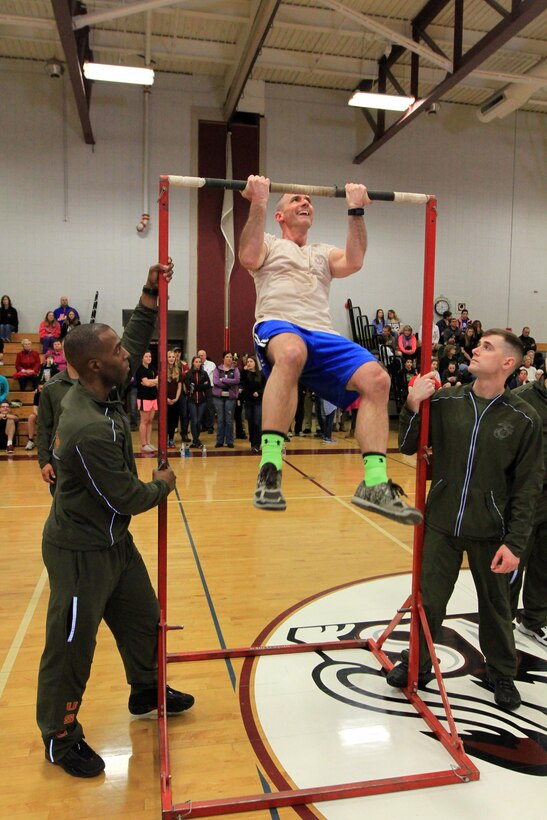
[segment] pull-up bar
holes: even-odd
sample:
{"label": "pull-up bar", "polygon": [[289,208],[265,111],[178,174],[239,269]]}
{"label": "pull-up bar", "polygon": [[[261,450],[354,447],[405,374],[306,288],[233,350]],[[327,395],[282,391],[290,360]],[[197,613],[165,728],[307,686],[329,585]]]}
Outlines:
{"label": "pull-up bar", "polygon": [[[243,180],[232,180],[212,178],[179,176],[168,175],[166,178],[172,186],[192,188],[210,188],[236,190],[243,191],[248,183]],[[336,186],[316,186],[291,183],[270,182],[270,191],[274,193],[297,193],[323,197],[345,198],[346,194],[344,187]],[[423,205],[435,198],[434,195],[418,193],[369,191],[368,196],[373,201],[390,201],[399,203]]]}

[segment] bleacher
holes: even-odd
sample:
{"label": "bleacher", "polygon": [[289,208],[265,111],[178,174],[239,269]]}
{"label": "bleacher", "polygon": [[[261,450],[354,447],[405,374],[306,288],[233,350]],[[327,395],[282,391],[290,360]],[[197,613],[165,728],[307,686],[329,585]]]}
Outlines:
{"label": "bleacher", "polygon": [[28,441],[27,424],[27,419],[32,412],[34,392],[31,388],[23,392],[19,390],[19,383],[13,376],[15,372],[15,361],[17,353],[21,350],[21,341],[27,337],[32,343],[32,349],[39,351],[42,360],[42,347],[37,333],[13,333],[11,342],[4,342],[4,366],[0,368],[0,373],[8,380],[9,388],[8,403],[17,400],[22,401],[22,407],[13,407],[11,411],[19,417],[17,433],[16,447],[24,447]]}

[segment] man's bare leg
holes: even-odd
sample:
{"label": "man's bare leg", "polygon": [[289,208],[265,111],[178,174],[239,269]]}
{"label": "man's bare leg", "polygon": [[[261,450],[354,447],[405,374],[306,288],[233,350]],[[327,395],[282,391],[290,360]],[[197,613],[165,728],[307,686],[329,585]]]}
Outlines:
{"label": "man's bare leg", "polygon": [[272,368],[271,373],[267,381],[263,397],[262,418],[262,455],[259,474],[253,503],[258,508],[272,510],[283,510],[287,507],[281,491],[282,445],[296,411],[298,396],[298,381],[306,361],[307,355],[306,345],[298,335],[290,333],[285,333],[277,335],[268,343],[267,356]]}
{"label": "man's bare leg", "polygon": [[361,397],[356,426],[356,435],[365,463],[365,481],[360,483],[352,500],[356,505],[385,516],[400,523],[416,525],[422,521],[422,515],[418,510],[407,505],[400,496],[404,494],[398,485],[393,485],[387,477],[386,460],[389,426],[387,407],[389,396],[390,379],[386,371],[377,362],[368,362],[360,367],[353,375],[348,384],[348,389],[359,392]]}

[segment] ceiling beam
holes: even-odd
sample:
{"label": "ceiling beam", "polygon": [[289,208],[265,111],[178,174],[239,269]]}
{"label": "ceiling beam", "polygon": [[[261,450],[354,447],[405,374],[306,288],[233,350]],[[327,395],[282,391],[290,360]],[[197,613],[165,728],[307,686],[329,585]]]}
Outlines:
{"label": "ceiling beam", "polygon": [[237,44],[237,51],[240,56],[235,66],[228,74],[226,81],[227,90],[223,107],[223,112],[226,122],[230,122],[235,112],[246,83],[254,66],[281,0],[258,0],[255,13],[244,34]]}
{"label": "ceiling beam", "polygon": [[139,1],[123,5],[103,11],[93,12],[89,14],[77,15],[73,18],[73,26],[75,30],[83,27],[138,14],[168,6],[174,6],[179,7],[187,5],[189,0],[160,0],[139,0]]}
{"label": "ceiling beam", "polygon": [[91,92],[91,84],[85,80],[82,70],[83,61],[87,55],[92,56],[89,47],[87,28],[75,35],[72,26],[72,15],[75,10],[80,10],[80,3],[73,0],[51,0],[59,35],[61,42],[79,116],[85,142],[91,145],[95,144],[89,113],[89,103]]}
{"label": "ceiling beam", "polygon": [[[513,10],[510,18],[505,18],[489,32],[473,47],[463,55],[458,69],[448,76],[426,97],[418,101],[393,125],[380,137],[372,141],[370,145],[354,157],[353,164],[360,164],[380,147],[396,135],[432,103],[437,101],[448,91],[458,84],[511,38],[545,11],[547,7],[547,0],[513,0]],[[442,0],[437,0],[437,5],[442,5]]]}

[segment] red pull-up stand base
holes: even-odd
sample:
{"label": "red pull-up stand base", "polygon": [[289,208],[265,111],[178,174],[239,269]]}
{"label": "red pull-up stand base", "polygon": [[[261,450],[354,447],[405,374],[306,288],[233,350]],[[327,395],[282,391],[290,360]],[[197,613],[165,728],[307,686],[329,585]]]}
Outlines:
{"label": "red pull-up stand base", "polygon": [[[211,816],[303,805],[335,800],[476,781],[480,776],[479,770],[466,755],[453,718],[421,599],[420,586],[424,533],[424,524],[415,529],[413,554],[412,591],[378,640],[327,641],[320,643],[261,646],[167,653],[167,633],[178,628],[167,624],[167,505],[165,501],[158,508],[158,594],[160,605],[158,652],[158,714],[162,819],[167,820]],[[382,649],[383,644],[404,617],[409,615],[410,619],[409,667],[407,688],[401,690],[455,762],[449,769],[432,772],[316,787],[198,801],[173,802],[165,694],[167,663],[245,657],[239,686],[249,686],[255,656],[362,648],[371,652],[384,670],[389,671],[393,665]],[[428,372],[431,359],[437,202],[434,197],[428,196],[426,206],[426,212],[422,325],[421,373]],[[166,399],[167,385],[165,368],[167,339],[167,283],[160,281],[159,294],[160,333],[159,356],[159,463],[167,463]],[[419,642],[420,628],[424,633],[430,652],[448,726],[449,732],[418,695]],[[429,402],[421,407],[422,421],[417,461],[415,505],[423,511],[425,507],[427,463],[427,435],[429,420]],[[159,263],[168,263],[169,200],[169,176],[161,176],[159,192]]]}

